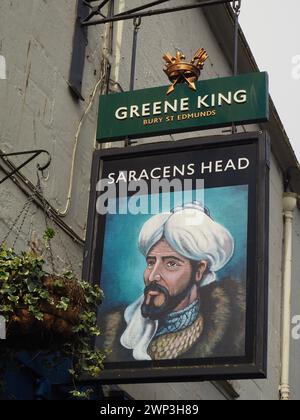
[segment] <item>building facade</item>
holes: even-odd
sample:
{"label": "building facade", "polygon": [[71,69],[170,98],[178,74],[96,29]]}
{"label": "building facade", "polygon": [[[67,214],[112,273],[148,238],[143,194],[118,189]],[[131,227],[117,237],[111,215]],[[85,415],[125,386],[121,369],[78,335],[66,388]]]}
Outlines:
{"label": "building facade", "polygon": [[[129,89],[132,47],[133,20],[89,27],[81,90],[84,101],[75,97],[70,88],[70,68],[74,46],[73,39],[77,10],[76,2],[71,0],[30,0],[23,2],[16,0],[3,0],[0,5],[0,54],[6,60],[6,79],[0,76],[0,153],[8,153],[44,149],[51,154],[52,162],[41,178],[43,192],[51,211],[53,225],[58,230],[59,238],[52,246],[56,265],[61,268],[68,262],[77,274],[81,275],[87,220],[92,155],[95,148],[124,147],[124,142],[101,145],[96,144],[96,133],[99,93],[125,91]],[[148,384],[119,384],[133,399],[189,400],[221,400],[225,399],[258,400],[279,400],[282,381],[282,367],[289,369],[290,397],[295,400],[300,399],[300,340],[297,334],[297,317],[300,313],[300,282],[298,274],[300,270],[300,213],[298,208],[293,209],[292,234],[292,298],[290,312],[289,330],[291,335],[290,360],[283,359],[287,342],[283,340],[284,314],[289,314],[285,299],[288,259],[286,252],[287,237],[285,212],[284,201],[285,192],[293,192],[295,200],[300,191],[299,166],[274,105],[270,98],[270,120],[267,124],[238,126],[238,132],[267,130],[271,138],[270,197],[269,271],[268,380],[221,381],[192,383]],[[202,45],[207,51],[209,58],[201,77],[207,79],[233,75],[233,43],[234,27],[233,14],[228,4],[144,18],[139,29],[135,81],[135,90],[167,84],[162,58],[164,53],[182,50],[189,57]],[[36,160],[21,170],[22,176],[17,174],[0,185],[1,202],[0,221],[0,234],[2,238],[11,230],[9,240],[13,242],[18,235],[16,247],[20,249],[46,228],[43,207],[33,204],[21,229],[13,224],[37,182]],[[239,74],[258,70],[244,35],[239,33]],[[136,143],[170,141],[218,134],[226,136],[229,130],[221,128],[194,133],[170,135],[141,140]],[[146,0],[114,1],[114,11],[120,13],[130,7],[146,4]],[[8,161],[0,158],[0,178],[4,177],[11,167]],[[15,164],[22,162],[22,156],[9,159]],[[183,0],[176,0],[174,4],[181,5]],[[40,155],[39,162],[42,166],[44,157]]]}

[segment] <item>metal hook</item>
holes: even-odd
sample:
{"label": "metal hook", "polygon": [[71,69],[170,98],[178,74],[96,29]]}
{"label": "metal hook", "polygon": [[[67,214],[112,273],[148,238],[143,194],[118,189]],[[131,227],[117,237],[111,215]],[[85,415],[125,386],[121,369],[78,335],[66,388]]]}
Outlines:
{"label": "metal hook", "polygon": [[136,30],[139,29],[140,25],[141,27],[142,20],[141,16],[137,16],[139,17],[135,17],[133,21],[134,26]]}
{"label": "metal hook", "polygon": [[[42,166],[38,164],[37,166],[37,170],[42,172],[46,170],[50,165],[52,159],[50,154],[48,151],[41,149],[43,150],[36,150],[20,152],[8,153],[0,153],[0,157],[14,169],[0,181],[0,185],[1,184],[5,181],[10,178],[33,160],[37,158],[40,154],[45,153],[48,155],[48,161],[43,165]],[[10,162],[6,159],[9,157],[14,156],[28,156],[26,155],[31,155],[30,157],[26,159],[23,163],[16,167]]]}
{"label": "metal hook", "polygon": [[43,174],[46,169],[50,166],[52,159],[52,158],[49,152],[45,150],[42,152],[45,153],[48,155],[48,161],[42,166],[39,164],[37,164],[37,170],[41,172],[43,177],[44,177],[44,174]]}
{"label": "metal hook", "polygon": [[42,170],[42,177],[45,182],[49,180],[50,176],[50,172],[47,168],[46,170],[46,175],[45,173],[45,169],[43,172]]}

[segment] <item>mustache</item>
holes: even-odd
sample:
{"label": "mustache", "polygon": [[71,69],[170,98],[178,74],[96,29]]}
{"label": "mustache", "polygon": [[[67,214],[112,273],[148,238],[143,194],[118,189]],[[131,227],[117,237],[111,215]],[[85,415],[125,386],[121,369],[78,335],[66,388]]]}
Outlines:
{"label": "mustache", "polygon": [[145,296],[150,292],[157,292],[162,293],[167,296],[169,296],[169,292],[166,287],[163,286],[159,284],[154,282],[147,286],[144,290],[144,294]]}

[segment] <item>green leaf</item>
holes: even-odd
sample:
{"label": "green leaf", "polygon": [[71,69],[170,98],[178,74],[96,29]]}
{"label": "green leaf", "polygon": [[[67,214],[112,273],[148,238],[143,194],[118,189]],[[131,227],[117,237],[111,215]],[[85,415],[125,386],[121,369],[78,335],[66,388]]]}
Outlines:
{"label": "green leaf", "polygon": [[95,336],[100,336],[100,330],[96,327],[91,327],[90,329],[90,333]]}
{"label": "green leaf", "polygon": [[71,271],[65,271],[67,272],[63,272],[62,275],[64,277],[68,279],[73,280],[75,276],[74,277],[74,273]]}
{"label": "green leaf", "polygon": [[85,326],[84,324],[80,324],[78,325],[73,327],[72,330],[74,333],[77,333],[85,330]]}
{"label": "green leaf", "polygon": [[4,305],[0,305],[0,312],[1,314],[8,313],[13,313],[14,311],[13,307],[9,305],[3,304]]}
{"label": "green leaf", "polygon": [[8,296],[8,300],[12,302],[17,303],[19,302],[19,296],[15,296],[12,295]]}
{"label": "green leaf", "polygon": [[0,271],[0,280],[4,281],[8,281],[9,277],[10,277],[9,272],[5,271]]}
{"label": "green leaf", "polygon": [[62,297],[60,301],[56,306],[57,309],[61,309],[65,311],[69,308],[70,300],[69,298],[63,297]]}
{"label": "green leaf", "polygon": [[64,288],[64,283],[62,279],[58,278],[56,280],[55,278],[54,284],[53,282],[54,287],[60,288]]}
{"label": "green leaf", "polygon": [[35,282],[30,279],[26,280],[27,287],[29,292],[32,293],[36,291],[38,287],[36,282]]}
{"label": "green leaf", "polygon": [[56,234],[54,229],[53,228],[49,228],[44,232],[43,239],[46,241],[48,241],[54,238]]}
{"label": "green leaf", "polygon": [[94,392],[93,391],[92,389],[89,389],[85,391],[84,392],[76,390],[70,392],[71,395],[76,398],[85,399],[89,399],[90,395]]}
{"label": "green leaf", "polygon": [[46,300],[50,302],[52,301],[50,295],[50,293],[46,290],[39,290],[38,293],[41,298]]}
{"label": "green leaf", "polygon": [[44,317],[43,313],[40,311],[35,307],[30,305],[28,308],[29,312],[39,321],[43,321]]}

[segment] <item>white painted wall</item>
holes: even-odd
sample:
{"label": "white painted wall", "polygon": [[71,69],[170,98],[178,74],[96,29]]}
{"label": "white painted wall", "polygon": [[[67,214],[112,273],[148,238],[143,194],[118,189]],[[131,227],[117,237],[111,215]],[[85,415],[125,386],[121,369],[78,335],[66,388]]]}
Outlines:
{"label": "white painted wall", "polygon": [[[0,52],[7,60],[7,81],[0,81],[0,148],[8,152],[36,148],[46,148],[51,154],[53,159],[48,180],[42,183],[46,197],[59,211],[66,207],[76,130],[87,106],[92,92],[101,75],[99,74],[104,28],[90,28],[83,91],[86,101],[78,103],[73,100],[68,89],[68,80],[76,6],[73,0],[1,0],[0,5]],[[179,47],[190,57],[201,46],[206,48],[210,57],[203,73],[204,79],[230,75],[230,69],[200,10],[186,12],[145,19],[140,30],[137,60],[136,89],[169,83],[162,71],[163,65],[162,55],[169,50],[172,54]],[[281,281],[282,237],[282,173],[273,158],[271,172],[270,245],[269,380],[247,381],[235,381],[234,386],[243,399],[278,399],[280,359]],[[85,234],[89,189],[89,180],[97,117],[97,100],[95,100],[78,136],[74,170],[74,184],[70,211],[64,219],[83,239]],[[137,399],[160,399],[171,400],[194,399],[224,399],[223,395],[210,383],[185,383],[179,384],[125,385],[125,389]],[[125,90],[129,84],[129,68],[131,56],[132,22],[127,21],[115,26],[115,37],[114,66],[112,74]],[[0,186],[1,205],[0,216],[0,236],[5,233],[24,203],[24,196],[10,180]],[[294,245],[295,249],[293,311],[300,314],[299,283],[300,216],[298,211],[296,218]],[[299,341],[292,344],[292,356],[291,377],[293,397],[300,399],[299,371],[300,345]],[[20,247],[27,242],[29,233],[42,231],[44,227],[43,215],[38,210],[25,224],[21,234]],[[76,270],[80,273],[83,250],[63,233],[62,237]],[[22,171],[32,182],[36,181],[35,162]],[[59,265],[65,258],[60,242],[55,245],[55,257]],[[142,0],[129,0],[130,7],[140,4]],[[221,128],[200,134],[221,133]],[[173,136],[175,139],[186,138],[185,134]],[[170,135],[163,138],[170,140]],[[173,2],[182,4],[181,0]]]}
{"label": "white painted wall", "polygon": [[0,55],[0,80],[5,80],[6,78],[6,60],[4,56]]}

